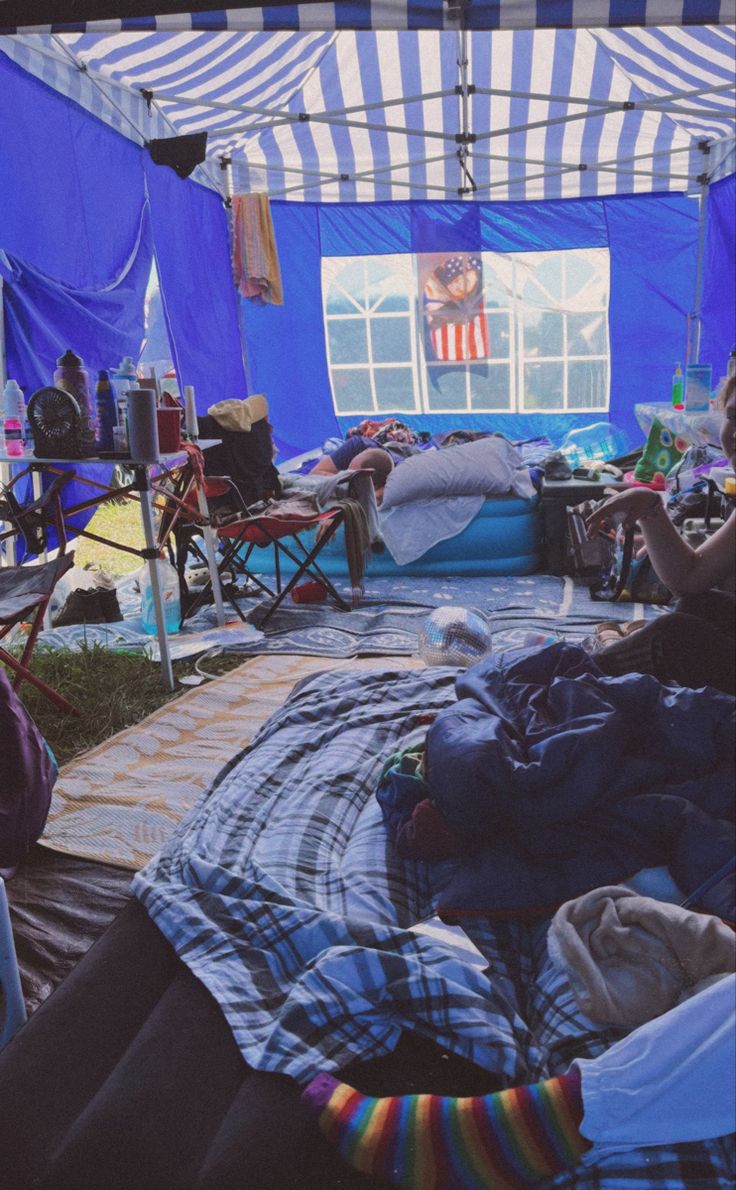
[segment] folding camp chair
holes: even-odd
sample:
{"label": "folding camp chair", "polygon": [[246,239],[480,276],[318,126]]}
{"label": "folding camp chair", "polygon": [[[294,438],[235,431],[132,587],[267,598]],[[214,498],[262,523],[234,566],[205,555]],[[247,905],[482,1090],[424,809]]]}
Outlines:
{"label": "folding camp chair", "polygon": [[62,489],[74,477],[71,471],[58,477],[40,497],[25,507],[20,504],[13,491],[14,482],[0,486],[0,520],[9,526],[0,535],[0,542],[12,537],[22,537],[27,553],[37,554],[45,550],[47,542],[46,529],[53,524],[57,534],[59,552],[53,561],[28,565],[6,566],[0,568],[0,642],[7,636],[15,625],[28,622],[30,627],[20,659],[0,646],[0,658],[15,674],[13,685],[16,690],[24,680],[35,686],[58,707],[68,713],[78,715],[79,711],[62,695],[31,672],[30,663],[38,634],[41,629],[51,596],[58,581],[74,564],[74,554],[65,552],[67,544],[61,498]]}
{"label": "folding camp chair", "polygon": [[[277,516],[268,511],[254,512],[244,509],[221,519],[215,511],[211,522],[219,543],[218,570],[222,579],[226,573],[244,578],[249,592],[258,592],[275,600],[261,623],[265,624],[296,585],[306,578],[319,582],[341,610],[350,610],[350,604],[346,602],[320,568],[317,560],[321,552],[342,524],[344,515],[341,507],[306,515]],[[185,574],[188,559],[191,555],[204,565],[207,561],[199,540],[203,521],[198,517],[192,521],[181,523],[173,530],[176,543],[175,559],[182,592],[183,619],[197,610],[210,596],[211,580],[207,581],[199,592],[189,593]],[[275,576],[275,590],[249,566],[254,550],[273,548],[273,569]],[[237,491],[227,477],[209,477],[204,480],[208,504],[224,497],[237,501]],[[235,599],[239,589],[223,579],[222,586],[223,593],[240,619],[247,619]],[[295,570],[286,584],[282,583],[282,559],[288,559]],[[306,547],[300,537],[314,531],[315,539]]]}

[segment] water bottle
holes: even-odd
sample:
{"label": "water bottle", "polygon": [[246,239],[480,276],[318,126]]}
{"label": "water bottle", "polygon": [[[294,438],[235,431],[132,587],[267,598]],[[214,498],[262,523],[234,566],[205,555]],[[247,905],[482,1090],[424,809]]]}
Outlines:
{"label": "water bottle", "polygon": [[[164,613],[164,621],[167,634],[179,633],[181,616],[179,578],[176,570],[166,559],[160,558],[155,562],[161,591]],[[156,635],[157,629],[153,591],[149,571],[147,566],[141,586],[141,616],[143,632],[149,635]]]}
{"label": "water bottle", "polygon": [[673,408],[682,409],[684,402],[683,390],[684,380],[680,362],[677,362],[672,379],[671,394],[671,403]]}
{"label": "water bottle", "polygon": [[4,418],[4,424],[3,428],[5,453],[11,457],[23,457],[25,452],[24,441],[24,433],[25,407],[22,390],[14,379],[8,379],[3,394]]}
{"label": "water bottle", "polygon": [[57,368],[54,374],[54,384],[74,397],[79,407],[82,420],[82,436],[85,442],[90,445],[94,442],[96,414],[90,392],[88,371],[83,367],[84,361],[69,348],[57,361]]}
{"label": "water bottle", "polygon": [[575,468],[586,462],[605,462],[628,452],[627,435],[609,422],[597,422],[568,432],[561,445],[560,450],[571,467]]}
{"label": "water bottle", "polygon": [[726,376],[729,378],[736,374],[736,343],[732,347],[727,363]]}
{"label": "water bottle", "polygon": [[114,450],[114,431],[117,421],[117,410],[114,391],[107,370],[99,370],[95,391],[98,431],[98,446],[100,450],[109,451]]}

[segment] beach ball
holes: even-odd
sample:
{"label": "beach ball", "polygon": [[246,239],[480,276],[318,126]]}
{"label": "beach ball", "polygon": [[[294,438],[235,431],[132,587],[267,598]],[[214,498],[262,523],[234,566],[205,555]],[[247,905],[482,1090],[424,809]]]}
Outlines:
{"label": "beach ball", "polygon": [[492,636],[488,620],[481,612],[457,606],[446,606],[435,609],[427,618],[420,632],[417,650],[419,657],[428,665],[469,667],[490,653],[492,648]]}

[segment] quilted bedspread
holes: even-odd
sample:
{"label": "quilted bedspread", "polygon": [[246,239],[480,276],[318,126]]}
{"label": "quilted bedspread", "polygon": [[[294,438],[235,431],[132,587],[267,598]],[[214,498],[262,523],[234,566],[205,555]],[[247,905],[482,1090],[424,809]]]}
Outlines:
{"label": "quilted bedspread", "polygon": [[[579,1015],[565,977],[549,962],[545,923],[469,921],[462,923],[489,963],[485,972],[432,936],[414,933],[408,927],[430,916],[453,871],[452,863],[421,864],[400,860],[387,838],[374,792],[385,756],[425,736],[428,719],[454,700],[455,669],[431,668],[422,671],[329,672],[307,679],[263,727],[256,739],[222,773],[155,858],[135,877],[134,890],[176,951],[217,1000],[249,1065],[286,1074],[304,1083],[319,1070],[339,1070],[352,1060],[391,1051],[403,1029],[413,1030],[499,1074],[509,1086],[566,1070],[573,1056],[595,1056],[617,1035],[596,1031]],[[667,1148],[589,1155],[587,1164],[546,1184],[551,1187],[719,1187],[730,1183],[734,1153],[728,1139]]]}

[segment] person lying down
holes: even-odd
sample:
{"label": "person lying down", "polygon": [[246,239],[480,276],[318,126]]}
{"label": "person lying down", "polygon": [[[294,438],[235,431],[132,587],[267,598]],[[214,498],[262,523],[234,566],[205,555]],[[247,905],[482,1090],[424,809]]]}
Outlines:
{"label": "person lying down", "polygon": [[302,1101],[315,1118],[320,1129],[348,1163],[364,1173],[407,1190],[522,1190],[580,1163],[595,1160],[595,1151],[685,1143],[730,1135],[736,1121],[736,976],[729,975],[635,1030],[595,1059],[576,1059],[565,1074],[533,1084],[477,1097],[411,1095],[372,1099],[328,1074],[320,1074],[303,1090]]}

